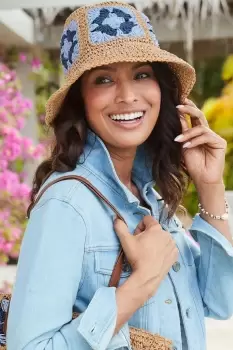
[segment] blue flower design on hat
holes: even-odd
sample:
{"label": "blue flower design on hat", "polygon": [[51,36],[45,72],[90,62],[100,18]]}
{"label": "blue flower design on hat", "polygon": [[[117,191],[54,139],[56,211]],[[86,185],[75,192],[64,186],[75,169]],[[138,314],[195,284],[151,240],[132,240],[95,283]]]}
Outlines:
{"label": "blue flower design on hat", "polygon": [[62,66],[63,64],[64,72],[67,73],[70,68],[75,60],[78,58],[79,54],[78,30],[78,26],[76,21],[72,20],[69,24],[65,29],[62,35],[61,40],[61,55],[60,55]]}
{"label": "blue flower design on hat", "polygon": [[153,27],[150,22],[149,18],[143,13],[142,12],[142,16],[146,22],[148,29],[150,33],[151,38],[157,47],[159,47],[159,43],[157,38],[154,32]]}
{"label": "blue flower design on hat", "polygon": [[95,44],[107,42],[111,40],[116,39],[122,37],[139,37],[145,34],[143,30],[139,24],[135,15],[132,10],[124,7],[118,6],[115,7],[107,6],[100,8],[93,8],[88,11],[89,30],[91,42]]}

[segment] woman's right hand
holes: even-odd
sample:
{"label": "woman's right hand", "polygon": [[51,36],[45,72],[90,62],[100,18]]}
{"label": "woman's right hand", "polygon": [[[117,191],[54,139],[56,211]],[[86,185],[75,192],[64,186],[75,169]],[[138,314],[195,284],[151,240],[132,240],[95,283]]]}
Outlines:
{"label": "woman's right hand", "polygon": [[114,225],[115,230],[119,238],[126,257],[133,271],[132,275],[135,274],[144,285],[151,286],[151,290],[149,294],[153,295],[160,283],[165,277],[174,263],[178,260],[178,249],[170,233],[163,230],[159,223],[151,216],[145,216],[136,229],[134,235],[130,234],[126,225],[122,220],[118,219],[115,220]]}

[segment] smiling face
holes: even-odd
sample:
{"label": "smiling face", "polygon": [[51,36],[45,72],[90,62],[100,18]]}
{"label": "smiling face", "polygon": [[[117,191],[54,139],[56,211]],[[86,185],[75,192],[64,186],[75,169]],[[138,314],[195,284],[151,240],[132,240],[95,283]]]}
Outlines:
{"label": "smiling face", "polygon": [[106,66],[98,67],[87,72],[85,72],[81,79],[82,95],[84,101],[87,121],[91,129],[109,146],[120,149],[128,149],[135,148],[144,142],[150,135],[157,121],[160,109],[161,96],[161,92],[152,67],[146,63],[117,63]]}

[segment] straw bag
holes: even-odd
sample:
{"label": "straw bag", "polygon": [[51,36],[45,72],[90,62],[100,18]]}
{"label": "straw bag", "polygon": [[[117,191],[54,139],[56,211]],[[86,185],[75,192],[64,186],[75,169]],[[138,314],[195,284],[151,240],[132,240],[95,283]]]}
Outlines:
{"label": "straw bag", "polygon": [[[133,350],[171,350],[172,342],[159,335],[150,333],[142,329],[130,327],[130,333],[131,345]],[[116,209],[108,200],[107,198],[103,196],[99,190],[92,185],[89,181],[84,178],[79,176],[72,175],[70,176],[64,176],[57,179],[53,181],[45,186],[37,197],[35,201],[29,208],[29,213],[47,189],[54,184],[60,181],[68,180],[73,179],[80,181],[94,193],[110,207],[117,216],[119,218],[125,222],[125,221],[121,215]],[[0,350],[7,350],[6,340],[7,322],[8,315],[11,296],[10,294],[0,294]],[[110,280],[109,287],[117,287],[120,279],[121,274],[124,261],[124,253],[122,247],[116,261]],[[73,319],[77,317],[80,314],[73,312]]]}

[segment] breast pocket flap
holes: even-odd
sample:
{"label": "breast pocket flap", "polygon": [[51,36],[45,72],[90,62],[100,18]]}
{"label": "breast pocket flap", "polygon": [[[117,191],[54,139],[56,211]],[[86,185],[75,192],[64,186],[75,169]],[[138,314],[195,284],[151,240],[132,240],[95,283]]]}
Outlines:
{"label": "breast pocket flap", "polygon": [[[111,276],[117,259],[119,253],[119,249],[113,249],[115,250],[111,250],[103,251],[105,250],[95,252],[95,272],[98,273],[106,275]],[[125,269],[125,265],[123,265],[123,270],[121,274],[121,277],[128,277],[131,273],[130,269],[126,268]]]}

